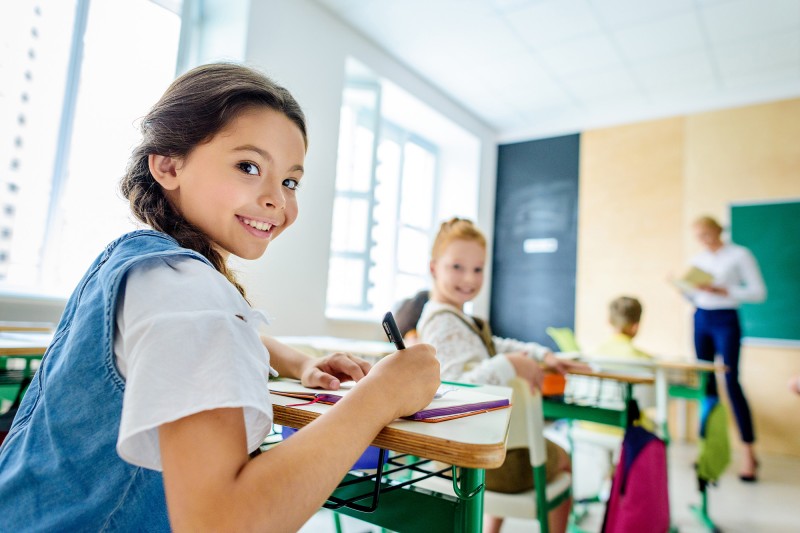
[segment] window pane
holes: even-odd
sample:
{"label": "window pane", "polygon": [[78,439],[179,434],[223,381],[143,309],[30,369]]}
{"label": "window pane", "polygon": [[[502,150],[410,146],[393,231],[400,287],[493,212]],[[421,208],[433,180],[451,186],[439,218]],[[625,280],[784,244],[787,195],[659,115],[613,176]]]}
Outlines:
{"label": "window pane", "polygon": [[[132,148],[140,141],[136,123],[158,99],[174,77],[181,19],[174,13],[148,0],[92,0],[84,41],[85,45],[66,182],[56,221],[48,238],[45,277],[65,292],[69,291],[104,245],[121,234],[134,228],[126,201],[118,194],[118,185]],[[148,28],[146,40],[142,38],[142,28]]]}
{"label": "window pane", "polygon": [[401,227],[398,234],[397,255],[398,270],[407,273],[416,274],[423,276],[429,271],[430,251],[429,244],[429,240],[426,233],[418,230],[406,227]]}
{"label": "window pane", "polygon": [[331,242],[331,251],[344,252],[366,252],[366,244],[369,202],[365,199],[356,199],[344,197],[337,197],[334,202]]}
{"label": "window pane", "polygon": [[336,181],[336,189],[340,191],[349,190],[363,192],[367,192],[371,189],[375,116],[376,112],[377,92],[376,88],[357,88],[347,87],[344,92],[341,112]]}
{"label": "window pane", "polygon": [[331,257],[330,262],[327,298],[328,305],[335,307],[361,307],[363,300],[364,272],[364,264],[361,260],[337,257]]}
{"label": "window pane", "polygon": [[435,158],[434,154],[415,143],[405,143],[403,168],[400,219],[403,223],[426,229],[430,227],[433,213],[433,197],[435,173]]}
{"label": "window pane", "polygon": [[45,2],[20,0],[3,4],[3,15],[0,19],[0,287],[35,287],[39,281],[41,250],[44,238],[56,146],[63,102],[75,10],[75,1]]}

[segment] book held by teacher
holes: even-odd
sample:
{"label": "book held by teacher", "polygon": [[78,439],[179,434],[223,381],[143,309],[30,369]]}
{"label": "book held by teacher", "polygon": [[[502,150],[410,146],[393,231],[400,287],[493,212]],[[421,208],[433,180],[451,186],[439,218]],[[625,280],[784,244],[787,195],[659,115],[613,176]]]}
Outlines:
{"label": "book held by teacher", "polygon": [[683,292],[690,292],[697,289],[702,286],[708,286],[712,284],[714,280],[713,275],[699,268],[693,266],[686,271],[681,277],[671,281],[675,286]]}

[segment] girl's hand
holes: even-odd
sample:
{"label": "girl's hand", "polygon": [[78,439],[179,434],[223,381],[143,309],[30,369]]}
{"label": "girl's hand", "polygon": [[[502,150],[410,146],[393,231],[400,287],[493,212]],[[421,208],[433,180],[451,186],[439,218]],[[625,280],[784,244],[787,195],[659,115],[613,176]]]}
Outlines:
{"label": "girl's hand", "polygon": [[412,414],[427,406],[432,400],[441,382],[439,363],[435,356],[435,350],[431,345],[420,343],[384,357],[373,366],[369,374],[359,386],[369,388],[381,397],[380,404],[393,406],[391,420]]}
{"label": "girl's hand", "polygon": [[321,388],[329,390],[338,390],[342,381],[359,381],[369,372],[371,365],[366,361],[347,353],[335,353],[322,358],[310,358],[304,362],[300,378],[302,385],[312,388]]}
{"label": "girl's hand", "polygon": [[541,390],[543,379],[543,371],[539,364],[528,356],[523,350],[518,352],[512,352],[504,354],[507,359],[512,363],[517,376],[525,380],[529,384],[531,391]]}
{"label": "girl's hand", "polygon": [[563,375],[567,374],[574,370],[585,371],[583,372],[590,371],[591,367],[586,363],[558,358],[554,353],[549,352],[543,357],[542,362],[546,368],[550,369]]}

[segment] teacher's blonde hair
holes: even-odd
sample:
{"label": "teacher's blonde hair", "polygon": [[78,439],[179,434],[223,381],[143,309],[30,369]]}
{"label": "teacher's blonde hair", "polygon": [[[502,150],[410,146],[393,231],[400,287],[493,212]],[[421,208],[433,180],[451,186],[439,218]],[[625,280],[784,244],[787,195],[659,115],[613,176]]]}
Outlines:
{"label": "teacher's blonde hair", "polygon": [[723,229],[722,227],[716,219],[712,217],[707,215],[703,215],[695,219],[693,226],[701,226],[715,231],[718,233],[722,233]]}

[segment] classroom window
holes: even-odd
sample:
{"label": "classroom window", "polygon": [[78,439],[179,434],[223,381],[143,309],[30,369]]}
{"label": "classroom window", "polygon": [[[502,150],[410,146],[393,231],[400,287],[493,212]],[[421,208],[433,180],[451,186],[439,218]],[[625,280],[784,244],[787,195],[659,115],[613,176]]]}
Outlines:
{"label": "classroom window", "polygon": [[[399,301],[429,286],[429,254],[432,241],[441,219],[457,214],[474,218],[477,211],[477,141],[462,130],[455,134],[453,124],[442,127],[447,121],[394,84],[373,74],[362,64],[349,60],[341,108],[338,156],[335,185],[326,313],[331,318],[374,320]],[[449,183],[457,173],[460,184]],[[448,196],[447,200],[440,199],[443,192]]]}
{"label": "classroom window", "polygon": [[179,0],[64,0],[57,2],[22,0],[4,6],[4,16],[0,20],[0,125],[0,205],[4,205],[0,218],[0,293],[68,295],[103,246],[124,232],[134,228],[127,205],[116,190],[132,148],[139,140],[136,119],[144,115],[174,77],[181,25]]}

